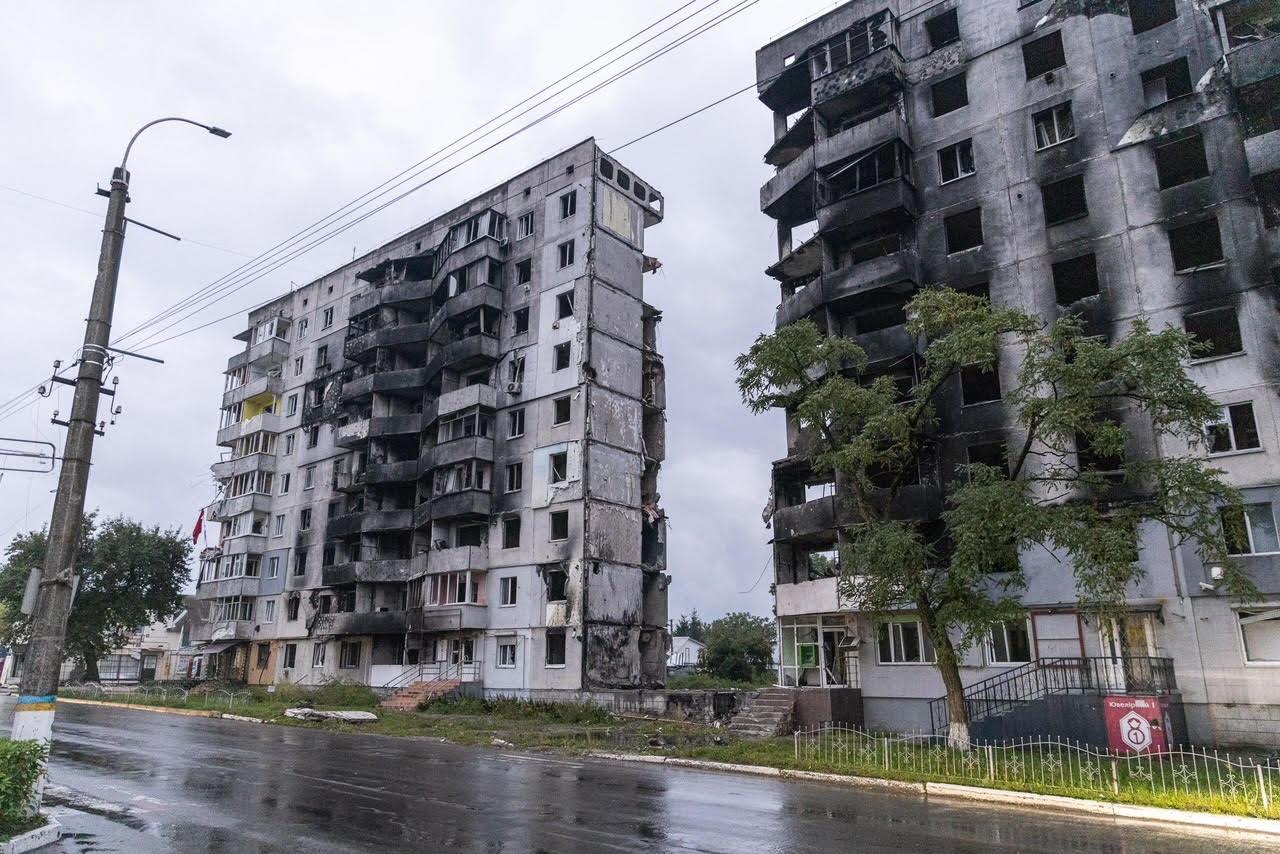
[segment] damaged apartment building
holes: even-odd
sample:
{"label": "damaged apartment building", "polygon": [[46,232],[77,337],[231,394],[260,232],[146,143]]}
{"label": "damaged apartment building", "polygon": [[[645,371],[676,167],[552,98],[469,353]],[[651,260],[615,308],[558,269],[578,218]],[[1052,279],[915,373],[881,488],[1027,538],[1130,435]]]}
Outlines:
{"label": "damaged apartment building", "polygon": [[643,254],[645,229],[663,218],[663,195],[586,140],[364,256],[250,313],[241,351],[228,360],[218,444],[226,450],[212,472],[221,487],[206,516],[218,529],[218,545],[204,552],[198,590],[204,675],[258,683],[314,683],[337,678],[386,688],[456,682],[471,692],[529,697],[663,686],[665,677],[667,610],[664,513],[659,505],[657,474],[664,456],[665,369],[655,341],[661,314],[643,300],[643,274],[659,264]]}
{"label": "damaged apartment building", "polygon": [[[781,289],[778,327],[809,317],[829,333],[855,337],[877,371],[909,379],[924,343],[907,335],[903,306],[920,289],[950,285],[1050,318],[1078,311],[1097,335],[1120,335],[1135,316],[1188,330],[1205,345],[1186,369],[1223,407],[1220,422],[1206,426],[1207,452],[1245,497],[1244,521],[1229,530],[1229,545],[1263,593],[1263,601],[1242,606],[1217,590],[1221,569],[1201,565],[1192,545],[1174,546],[1162,528],[1140,530],[1144,579],[1129,590],[1129,615],[1117,627],[1079,609],[1071,576],[1047,554],[1026,554],[1028,619],[1000,626],[966,660],[962,671],[982,737],[984,699],[1008,714],[1037,700],[1037,670],[1047,658],[1070,659],[1099,692],[1149,693],[1180,702],[1192,742],[1280,745],[1280,536],[1280,418],[1277,296],[1280,234],[1280,8],[1266,0],[899,0],[854,0],[775,40],[757,52],[758,95],[774,115],[774,139],[764,158],[777,172],[761,189],[761,208],[777,223],[778,261],[766,271]],[[797,688],[799,718],[845,719],[895,731],[936,729],[943,688],[928,641],[910,611],[875,622],[837,595],[835,530],[852,517],[832,482],[808,470],[795,420],[788,418],[788,455],[773,464],[776,604],[781,650],[780,685]],[[966,462],[1002,460],[1001,443],[1017,429],[1000,396],[1016,378],[1016,356],[1006,351],[996,373],[963,372],[941,410],[937,451],[924,466],[906,517],[926,521],[945,508],[947,485]]]}

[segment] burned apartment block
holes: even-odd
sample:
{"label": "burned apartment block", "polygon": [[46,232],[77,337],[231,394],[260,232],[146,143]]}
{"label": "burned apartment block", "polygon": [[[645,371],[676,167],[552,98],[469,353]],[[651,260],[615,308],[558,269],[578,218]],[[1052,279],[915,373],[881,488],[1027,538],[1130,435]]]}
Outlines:
{"label": "burned apartment block", "polygon": [[[777,223],[778,261],[766,271],[780,287],[779,327],[809,317],[830,334],[856,337],[879,372],[909,379],[923,343],[907,335],[903,305],[920,289],[948,285],[1049,317],[1079,311],[1098,335],[1120,335],[1134,317],[1184,328],[1205,344],[1188,373],[1224,405],[1219,423],[1206,425],[1208,452],[1245,496],[1246,516],[1229,527],[1230,545],[1263,593],[1263,602],[1240,605],[1217,590],[1221,568],[1201,566],[1191,546],[1174,546],[1163,528],[1139,531],[1145,579],[1129,591],[1130,615],[1117,626],[1079,609],[1071,576],[1050,553],[1022,555],[1032,582],[1024,597],[1029,619],[1000,627],[964,663],[978,738],[1046,731],[1044,660],[1069,661],[1074,689],[1097,707],[1110,694],[1151,694],[1162,707],[1181,705],[1188,737],[1199,743],[1280,745],[1280,535],[1280,416],[1277,294],[1280,242],[1280,17],[1274,2],[1161,0],[928,0],[854,0],[757,51],[758,97],[774,114],[774,139],[764,158],[777,172],[761,190],[761,209]],[[851,518],[835,485],[807,469],[800,433],[789,418],[787,455],[773,464],[776,604],[781,650],[780,684],[798,689],[800,720],[846,719],[896,731],[937,729],[943,687],[927,640],[911,612],[874,622],[837,596],[835,530]],[[959,465],[1003,459],[999,444],[1017,428],[1001,401],[1001,386],[1016,377],[1016,354],[1004,353],[997,373],[964,372],[949,391],[936,452],[902,506],[903,517],[926,521],[940,513]],[[1152,449],[1151,426],[1132,425]]]}
{"label": "burned apartment block", "polygon": [[655,340],[661,313],[644,301],[644,232],[663,218],[662,194],[586,140],[364,256],[252,312],[239,339],[245,347],[228,361],[218,442],[225,450],[213,469],[220,493],[206,511],[219,543],[204,552],[199,585],[203,675],[254,683],[316,683],[334,677],[389,688],[455,680],[471,692],[524,697],[662,686],[665,679],[666,633],[665,517],[658,503],[658,471],[664,456],[664,368]]}

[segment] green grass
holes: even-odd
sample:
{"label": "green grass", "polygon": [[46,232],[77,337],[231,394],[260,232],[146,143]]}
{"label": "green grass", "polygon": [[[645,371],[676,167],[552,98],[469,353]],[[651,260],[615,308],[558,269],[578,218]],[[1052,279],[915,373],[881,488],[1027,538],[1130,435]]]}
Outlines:
{"label": "green grass", "polygon": [[37,829],[44,826],[47,822],[47,818],[41,814],[13,823],[0,823],[0,843],[6,842],[14,837]]}
{"label": "green grass", "polygon": [[776,685],[776,672],[770,671],[761,675],[758,679],[749,681],[738,681],[708,674],[698,673],[680,674],[669,678],[666,686],[668,690],[757,690]]}

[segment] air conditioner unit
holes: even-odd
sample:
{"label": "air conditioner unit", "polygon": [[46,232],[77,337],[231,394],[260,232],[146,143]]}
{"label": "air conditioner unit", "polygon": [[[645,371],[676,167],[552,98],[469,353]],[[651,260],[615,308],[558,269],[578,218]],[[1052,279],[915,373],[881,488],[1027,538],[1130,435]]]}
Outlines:
{"label": "air conditioner unit", "polygon": [[522,391],[522,382],[518,381],[512,381],[507,383],[506,389],[509,394],[520,394]]}

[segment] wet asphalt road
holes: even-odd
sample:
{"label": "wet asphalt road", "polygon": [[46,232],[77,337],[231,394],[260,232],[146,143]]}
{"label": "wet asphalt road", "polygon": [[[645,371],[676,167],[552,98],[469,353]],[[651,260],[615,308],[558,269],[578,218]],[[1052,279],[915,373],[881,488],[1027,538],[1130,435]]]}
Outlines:
{"label": "wet asphalt road", "polygon": [[1074,815],[980,806],[960,802],[687,769],[539,756],[461,747],[427,740],[358,735],[66,704],[58,712],[47,802],[69,833],[60,845],[63,852],[367,852],[605,852],[624,851],[805,852],[1176,852],[1265,851],[1258,838],[1127,823]]}

